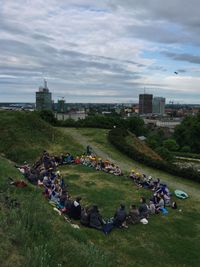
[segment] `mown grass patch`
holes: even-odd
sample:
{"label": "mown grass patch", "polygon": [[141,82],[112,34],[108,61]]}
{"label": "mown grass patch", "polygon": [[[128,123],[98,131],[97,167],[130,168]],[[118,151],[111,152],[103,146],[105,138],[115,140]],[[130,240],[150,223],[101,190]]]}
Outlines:
{"label": "mown grass patch", "polygon": [[65,153],[69,151],[72,153],[82,153],[83,147],[76,142],[72,137],[65,134],[59,129],[53,127],[44,121],[39,117],[37,113],[33,112],[25,112],[1,111],[0,114],[0,153],[4,154],[8,158],[18,163],[22,163],[26,161],[33,163],[41,154],[44,150],[48,150],[53,153],[57,154]]}
{"label": "mown grass patch", "polygon": [[[152,266],[156,264],[158,266],[197,266],[200,261],[197,248],[200,244],[199,239],[199,224],[198,222],[200,214],[196,208],[190,208],[196,204],[198,208],[200,204],[191,198],[185,201],[176,200],[181,211],[169,209],[169,214],[166,216],[162,215],[158,215],[151,218],[147,226],[139,224],[139,225],[130,226],[128,230],[114,230],[105,240],[103,236],[98,234],[97,238],[93,239],[93,234],[97,231],[83,228],[96,244],[106,248],[110,251],[116,252],[124,266]],[[65,171],[68,172],[66,179],[70,186],[70,191],[73,196],[79,195],[83,196],[83,204],[88,205],[97,204],[100,208],[100,210],[104,217],[108,218],[112,216],[116,208],[121,202],[125,203],[127,207],[132,203],[139,204],[139,198],[143,195],[149,198],[152,192],[147,190],[136,188],[127,177],[117,177],[104,173],[97,172],[93,170],[94,175],[90,172],[89,176],[85,177],[85,172],[81,173],[79,179],[73,180],[71,173],[76,172],[78,168],[80,173],[83,166],[67,166]],[[94,181],[95,185],[88,187],[84,185],[85,178]],[[186,254],[186,249],[188,252],[193,240],[195,246],[193,251],[191,257]],[[105,181],[103,188],[102,183],[98,183],[98,180]],[[196,264],[193,259],[194,255],[196,258]],[[191,229],[191,224],[194,227]]]}
{"label": "mown grass patch", "polygon": [[[0,200],[1,208],[0,218],[1,220],[1,228],[0,235],[1,239],[0,246],[1,266],[5,267],[18,266],[44,267],[49,266],[94,266],[93,263],[96,262],[96,266],[108,266],[113,266],[111,264],[113,255],[98,246],[94,246],[84,231],[74,229],[65,221],[63,217],[58,216],[42,195],[42,190],[29,184],[27,188],[17,188],[10,186],[4,174],[18,178],[22,178],[19,172],[4,159],[0,159],[0,184],[3,189]],[[5,197],[15,198],[20,203],[20,208],[7,208],[5,204]]]}
{"label": "mown grass patch", "polygon": [[[44,198],[40,189],[29,184],[27,188],[21,189],[10,186],[5,177],[10,176],[21,179],[22,177],[12,164],[5,159],[0,159],[0,191],[2,191],[0,201],[1,208],[0,217],[0,246],[1,266],[6,267],[49,267],[74,267],[123,266],[127,267],[138,266],[164,266],[168,267],[199,266],[200,262],[199,248],[200,244],[199,228],[200,210],[200,202],[198,198],[191,197],[185,201],[177,200],[180,211],[169,209],[169,214],[165,216],[161,215],[151,217],[148,225],[138,224],[122,230],[115,229],[107,236],[100,232],[93,229],[82,227],[78,230],[71,227],[63,218],[56,213]],[[147,199],[151,194],[149,190],[137,189],[127,177],[117,177],[82,166],[65,166],[60,168],[69,186],[69,192],[74,197],[78,195],[83,197],[82,205],[88,205],[97,204],[105,218],[111,217],[121,202],[125,203],[127,207],[132,203],[139,204],[139,198],[144,195]],[[105,130],[98,129],[96,135],[93,128],[94,135],[90,136],[94,143],[96,138],[101,141],[96,145],[109,154],[129,171],[132,166],[142,170],[146,173],[153,176],[174,181],[173,177],[131,161],[125,156],[116,150],[107,142],[106,135],[101,135],[101,131],[106,134]],[[75,154],[81,153],[82,147],[77,141],[73,139],[61,129],[61,139],[57,139],[57,143],[49,144],[48,148],[56,154],[66,150]],[[4,203],[5,195],[15,199],[20,203],[20,208],[7,208]],[[199,186],[187,181],[179,179],[182,184],[198,192]],[[31,153],[29,158],[34,158]]]}
{"label": "mown grass patch", "polygon": [[[83,227],[79,230],[74,229],[61,217],[55,213],[51,207],[41,194],[41,190],[30,185],[24,189],[18,189],[14,187],[10,187],[4,179],[5,174],[20,178],[21,176],[16,169],[11,166],[6,160],[1,160],[0,170],[1,184],[4,188],[4,193],[16,198],[20,203],[20,209],[3,210],[1,213],[2,231],[0,232],[1,240],[6,240],[0,244],[3,266],[35,266],[134,266],[179,266],[199,266],[200,258],[198,249],[200,245],[199,232],[199,221],[200,217],[199,208],[199,203],[195,201],[191,198],[185,201],[178,201],[178,205],[183,210],[181,212],[170,209],[168,216],[158,215],[150,218],[148,225],[135,225],[123,230],[113,230],[110,235],[106,236],[102,233],[93,229]],[[69,191],[73,197],[79,195],[83,197],[82,204],[87,205],[97,204],[104,218],[109,218],[114,215],[115,210],[122,201],[128,207],[132,202],[138,205],[140,196],[144,195],[148,198],[152,194],[149,190],[137,189],[127,177],[117,177],[82,166],[67,166],[61,167],[61,172],[64,173],[65,179],[69,186]],[[91,180],[93,184],[89,186],[84,183]],[[192,252],[186,253],[192,248]],[[89,170],[88,174],[85,170]]]}

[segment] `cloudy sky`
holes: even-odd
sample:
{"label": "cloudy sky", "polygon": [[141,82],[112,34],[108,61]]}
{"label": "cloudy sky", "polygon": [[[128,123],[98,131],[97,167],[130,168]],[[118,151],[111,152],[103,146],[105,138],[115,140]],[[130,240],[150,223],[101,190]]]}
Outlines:
{"label": "cloudy sky", "polygon": [[145,91],[154,95],[166,97],[167,102],[171,100],[182,103],[200,103],[200,0],[194,0],[68,0],[0,0],[0,102],[35,101],[35,92],[46,77],[54,99],[64,96],[67,102],[138,102],[138,94]]}

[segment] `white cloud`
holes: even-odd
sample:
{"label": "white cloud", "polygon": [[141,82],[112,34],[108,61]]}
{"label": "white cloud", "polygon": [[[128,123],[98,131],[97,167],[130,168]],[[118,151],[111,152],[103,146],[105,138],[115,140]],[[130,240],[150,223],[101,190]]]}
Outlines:
{"label": "white cloud", "polygon": [[[193,0],[189,1],[181,0],[170,0],[166,2],[156,0],[146,1],[142,0],[138,1],[134,0],[114,1],[104,0],[100,1],[88,0],[69,0],[65,1],[55,0],[44,1],[40,0],[1,0],[0,21],[0,92],[6,102],[5,87],[9,93],[9,101],[28,99],[34,101],[34,91],[44,76],[48,78],[52,91],[63,93],[73,92],[76,98],[80,97],[85,101],[91,97],[95,101],[94,95],[98,96],[98,101],[107,95],[111,101],[130,99],[131,95],[135,99],[142,87],[153,87],[162,89],[160,94],[166,95],[167,90],[173,91],[179,94],[184,91],[198,92],[199,79],[195,77],[199,72],[198,68],[193,65],[194,57],[190,56],[191,52],[188,47],[188,43],[193,47],[200,43],[199,26],[198,28],[200,2]],[[174,69],[183,69],[180,77],[170,76]],[[183,55],[187,55],[188,62],[182,66],[183,57],[176,56],[180,50]],[[198,57],[199,50],[196,46],[196,54],[195,61]],[[169,57],[169,52],[175,56]],[[74,95],[69,93],[72,100]]]}

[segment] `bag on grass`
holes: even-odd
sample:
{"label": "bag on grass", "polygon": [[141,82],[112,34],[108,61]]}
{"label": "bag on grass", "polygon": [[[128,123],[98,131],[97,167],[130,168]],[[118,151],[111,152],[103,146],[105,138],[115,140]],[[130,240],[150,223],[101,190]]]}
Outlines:
{"label": "bag on grass", "polygon": [[113,223],[109,223],[111,222],[104,224],[102,230],[104,233],[105,234],[107,234],[111,232],[114,226],[113,227]]}

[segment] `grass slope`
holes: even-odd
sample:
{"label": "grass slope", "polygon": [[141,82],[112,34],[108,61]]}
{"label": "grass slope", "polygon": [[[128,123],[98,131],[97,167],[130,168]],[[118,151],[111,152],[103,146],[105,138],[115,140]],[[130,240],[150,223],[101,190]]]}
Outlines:
{"label": "grass slope", "polygon": [[[178,205],[182,212],[176,211],[169,209],[169,214],[166,216],[159,215],[151,218],[148,225],[139,225],[131,226],[126,230],[114,230],[106,239],[102,234],[96,233],[92,230],[87,229],[83,229],[93,241],[95,245],[97,245],[116,254],[116,258],[119,266],[198,266],[200,262],[200,257],[198,250],[200,243],[199,224],[200,214],[199,210],[200,202],[191,198],[184,202],[178,199]],[[99,207],[104,217],[109,218],[114,213],[115,208],[119,206],[120,202],[124,202],[127,207],[132,203],[139,204],[139,199],[141,196],[150,197],[151,191],[136,188],[129,179],[122,177],[113,177],[112,175],[96,172],[89,168],[81,166],[71,166],[63,169],[67,179],[72,195],[80,194],[83,198],[84,205],[89,205],[95,202]]]}
{"label": "grass slope", "polygon": [[[200,203],[195,201],[191,198],[184,202],[178,201],[178,205],[184,211],[180,212],[169,209],[169,216],[158,215],[151,218],[148,225],[140,225],[131,226],[125,230],[114,230],[110,235],[106,236],[100,232],[95,230],[83,227],[80,230],[74,229],[57,214],[43,197],[41,193],[41,189],[36,188],[30,185],[27,188],[19,189],[9,186],[5,178],[9,175],[11,176],[20,177],[19,173],[12,167],[8,161],[4,159],[0,159],[0,185],[3,192],[0,197],[1,213],[0,248],[1,266],[5,267],[12,266],[49,267],[57,266],[64,267],[70,266],[74,267],[83,266],[125,266],[129,267],[134,266],[199,266],[200,260],[199,250],[200,242],[199,229],[200,211],[199,213]],[[124,177],[116,177],[81,166],[69,166],[60,168],[69,186],[72,197],[79,195],[83,196],[83,205],[89,205],[95,202],[100,208],[101,212],[106,219],[112,216],[116,208],[122,201],[128,206],[132,203],[138,204],[139,197],[143,195],[149,198],[151,191],[136,188],[129,180]],[[20,209],[13,208],[8,209],[5,205],[5,196],[15,197],[20,204]]]}
{"label": "grass slope", "polygon": [[126,142],[132,147],[139,152],[150,158],[154,160],[162,160],[161,156],[159,155],[147,145],[143,142],[138,139],[135,135],[130,132],[129,131],[129,135],[126,138]]}
{"label": "grass slope", "polygon": [[[73,139],[63,135],[59,130],[54,128],[44,121],[34,112],[22,112],[4,111],[0,111],[0,153],[4,154],[8,158],[16,162],[21,163],[25,161],[29,161],[33,162],[42,152],[43,150],[47,149],[53,152],[60,153],[69,150],[73,152],[74,146],[75,148]],[[77,149],[81,149],[81,147],[77,147]]]}
{"label": "grass slope", "polygon": [[95,152],[96,153],[103,158],[107,158],[112,161],[119,165],[122,169],[128,173],[132,168],[139,172],[144,173],[153,177],[159,177],[163,180],[167,182],[171,189],[176,189],[178,188],[185,191],[194,198],[199,201],[200,189],[200,185],[194,182],[174,176],[159,170],[148,167],[131,159],[122,153],[118,151],[115,147],[110,144],[107,138],[108,130],[104,129],[76,128],[63,128],[62,131],[72,137],[78,142],[85,146],[88,144],[90,144]]}
{"label": "grass slope", "polygon": [[[1,210],[0,217],[1,224],[0,233],[0,253],[1,261],[0,266],[5,267],[29,267],[82,266],[93,266],[93,262],[97,262],[95,266],[111,266],[111,264],[106,265],[106,262],[111,262],[112,254],[94,245],[85,232],[74,229],[61,217],[56,214],[48,203],[41,194],[41,190],[30,185],[26,188],[22,189],[16,188],[8,185],[6,176],[14,176],[20,178],[19,174],[14,167],[12,167],[8,161],[0,158],[0,185],[1,189],[0,198],[0,206]],[[20,203],[20,208],[8,208],[5,204],[9,202],[5,197],[14,198]]]}
{"label": "grass slope", "polygon": [[[110,235],[106,236],[95,230],[83,227],[79,230],[73,228],[61,217],[57,214],[43,197],[40,189],[29,184],[27,188],[21,189],[10,186],[7,181],[6,177],[11,176],[21,178],[20,174],[13,166],[12,162],[0,157],[0,246],[0,253],[1,261],[0,266],[5,267],[29,267],[64,267],[123,266],[127,267],[136,266],[199,266],[200,262],[199,248],[200,244],[200,235],[199,226],[200,214],[199,185],[184,181],[184,186],[191,190],[191,198],[185,201],[177,201],[182,212],[171,210],[166,217],[161,215],[152,217],[148,225],[140,225],[131,226],[126,230],[114,230]],[[69,166],[60,168],[70,189],[72,197],[79,195],[83,196],[83,205],[98,204],[104,217],[109,218],[121,202],[125,203],[127,207],[132,203],[138,204],[139,198],[143,195],[149,198],[151,191],[138,189],[125,177],[116,177],[81,166]],[[144,166],[131,161],[112,147],[107,141],[107,130],[95,129],[84,129],[80,131],[75,129],[62,129],[58,132],[47,124],[44,126],[43,121],[40,121],[44,128],[49,126],[48,130],[57,134],[56,141],[51,142],[51,137],[44,148],[43,141],[46,137],[46,132],[40,131],[39,137],[31,141],[32,147],[25,147],[30,154],[29,159],[34,160],[38,155],[28,151],[38,146],[38,152],[44,149],[48,149],[54,153],[68,151],[80,153],[86,144],[91,144],[97,152],[102,153],[102,157],[107,156],[119,163],[123,168],[128,170],[132,166],[152,174],[153,170]],[[17,124],[12,117],[12,121],[17,129],[18,146],[17,151],[23,144],[23,140],[29,140],[29,134],[36,130],[37,126],[24,135],[24,139],[20,137],[26,129],[26,116],[17,113],[16,117],[23,116],[24,123]],[[6,197],[15,198],[20,204],[20,209],[7,207]],[[173,178],[161,172],[156,171],[154,177],[158,175],[163,179],[165,178],[173,182]],[[8,157],[13,158],[12,153]],[[21,159],[20,153],[17,158]],[[27,116],[37,116],[33,114]],[[32,119],[36,123],[37,119]],[[1,151],[6,153],[5,149]]]}

